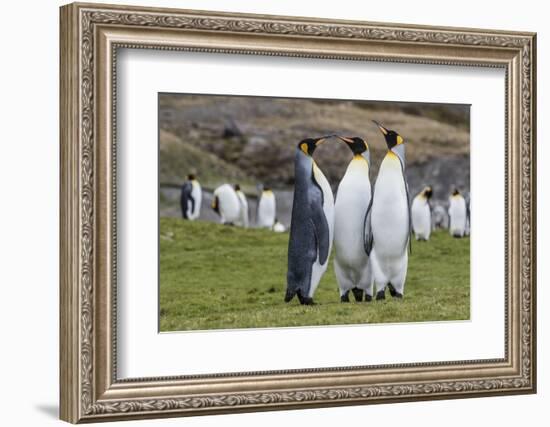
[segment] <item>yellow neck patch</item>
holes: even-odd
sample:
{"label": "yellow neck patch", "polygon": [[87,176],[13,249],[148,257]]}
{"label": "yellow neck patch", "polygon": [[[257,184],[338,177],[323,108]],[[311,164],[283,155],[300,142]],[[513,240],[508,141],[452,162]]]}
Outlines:
{"label": "yellow neck patch", "polygon": [[308,151],[308,147],[307,143],[301,143],[300,145],[300,149],[307,155],[309,155]]}

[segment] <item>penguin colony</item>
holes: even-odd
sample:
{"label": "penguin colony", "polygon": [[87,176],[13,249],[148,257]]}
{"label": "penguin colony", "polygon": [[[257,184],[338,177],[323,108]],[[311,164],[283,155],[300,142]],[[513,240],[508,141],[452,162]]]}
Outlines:
{"label": "penguin colony", "polygon": [[[239,184],[230,185],[226,183],[216,188],[213,192],[213,198],[211,207],[218,215],[222,224],[239,226],[246,228],[250,226],[248,201],[246,195],[241,189]],[[186,182],[182,185],[180,195],[180,202],[182,215],[183,219],[194,221],[193,220],[199,219],[202,199],[202,189],[200,184],[195,175],[189,174]],[[261,228],[266,228],[279,233],[287,231],[285,225],[278,221],[276,217],[276,202],[274,192],[268,187],[264,187],[259,197],[257,216],[257,225]]]}
{"label": "penguin colony", "polygon": [[[468,236],[470,232],[470,205],[458,189],[454,189],[449,198],[449,207],[447,212],[439,205],[433,210],[430,201],[434,190],[428,185],[411,200],[406,175],[405,141],[402,136],[374,121],[385,139],[387,151],[380,165],[375,187],[370,181],[370,153],[368,143],[361,138],[329,135],[318,138],[307,138],[299,142],[295,151],[295,179],[288,252],[287,288],[284,299],[287,303],[296,296],[301,304],[314,305],[313,296],[326,269],[333,245],[335,250],[334,266],[341,302],[350,302],[350,292],[356,301],[384,300],[387,289],[393,298],[403,298],[412,236],[419,241],[429,241],[432,228],[447,228],[452,236],[458,238]],[[315,150],[333,136],[346,144],[352,152],[353,156],[338,187],[336,201],[327,179],[313,158]],[[238,185],[223,184],[214,190],[211,208],[219,215],[222,224],[249,227],[248,206],[247,198]],[[269,187],[264,187],[259,198],[257,210],[257,226],[279,232],[286,232],[285,226],[277,220],[275,195]],[[183,219],[192,220],[199,218],[202,196],[201,186],[194,175],[190,175],[182,187],[180,200]]]}

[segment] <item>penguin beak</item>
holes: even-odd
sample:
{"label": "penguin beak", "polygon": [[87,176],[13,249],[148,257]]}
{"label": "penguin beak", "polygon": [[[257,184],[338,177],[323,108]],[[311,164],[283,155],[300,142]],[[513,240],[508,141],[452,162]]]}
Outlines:
{"label": "penguin beak", "polygon": [[349,144],[350,144],[354,142],[351,138],[339,136],[340,135],[336,135],[337,137],[338,138],[343,141]]}
{"label": "penguin beak", "polygon": [[388,130],[381,125],[381,124],[374,120],[372,120],[378,127],[383,134],[386,135],[388,134]]}
{"label": "penguin beak", "polygon": [[318,139],[315,142],[315,146],[317,147],[322,144],[326,141],[327,137],[322,137]]}

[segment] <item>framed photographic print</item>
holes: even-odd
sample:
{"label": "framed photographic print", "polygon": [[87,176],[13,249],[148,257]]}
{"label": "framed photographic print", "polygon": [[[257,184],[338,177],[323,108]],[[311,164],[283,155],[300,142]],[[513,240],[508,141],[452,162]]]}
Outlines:
{"label": "framed photographic print", "polygon": [[536,392],[536,205],[535,158],[536,36],[529,33],[87,4],[73,4],[61,7],[61,314],[60,348],[61,418],[72,423],[114,420],[528,393]]}

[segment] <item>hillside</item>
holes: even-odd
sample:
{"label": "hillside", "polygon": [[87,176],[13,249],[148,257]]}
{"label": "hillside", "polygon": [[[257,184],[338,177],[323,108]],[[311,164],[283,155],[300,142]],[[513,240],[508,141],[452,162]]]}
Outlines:
{"label": "hillside", "polygon": [[[161,147],[165,147],[161,153],[161,181],[182,177],[184,173],[179,164],[174,164],[175,160],[188,152],[194,153],[192,162],[203,176],[232,173],[228,178],[241,179],[239,171],[246,176],[274,187],[290,186],[293,181],[293,159],[296,145],[302,138],[334,133],[362,136],[368,141],[371,150],[373,174],[377,173],[377,167],[386,150],[384,139],[371,120],[376,119],[387,127],[398,131],[407,141],[407,165],[426,164],[432,159],[443,157],[465,156],[469,154],[468,107],[451,105],[415,104],[342,101],[321,101],[269,98],[183,95],[164,94],[160,98]],[[335,141],[326,144],[315,153],[316,160],[331,182],[338,182],[344,172],[351,155],[347,147]],[[199,153],[204,153],[208,161],[196,160]],[[216,157],[222,167],[213,170],[217,164],[212,156]]]}
{"label": "hillside", "polygon": [[[411,193],[416,195],[426,184],[434,187],[434,202],[445,204],[452,188],[456,186],[469,194],[470,176],[469,106],[459,105],[345,101],[172,94],[161,94],[159,98],[161,216],[179,216],[179,187],[188,173],[195,173],[208,192],[222,183],[239,183],[248,195],[255,197],[260,185],[268,185],[279,191],[278,216],[285,224],[289,224],[293,182],[295,150],[298,142],[304,138],[336,133],[349,136],[360,136],[367,140],[371,153],[371,181],[375,180],[379,165],[387,150],[384,138],[372,120],[374,119],[399,132],[406,140],[407,162],[406,171]],[[347,146],[334,138],[315,151],[314,157],[335,191],[352,155]],[[214,221],[218,218],[204,204],[202,217]],[[207,201],[211,194],[204,194]],[[255,209],[251,202],[251,213]]]}

